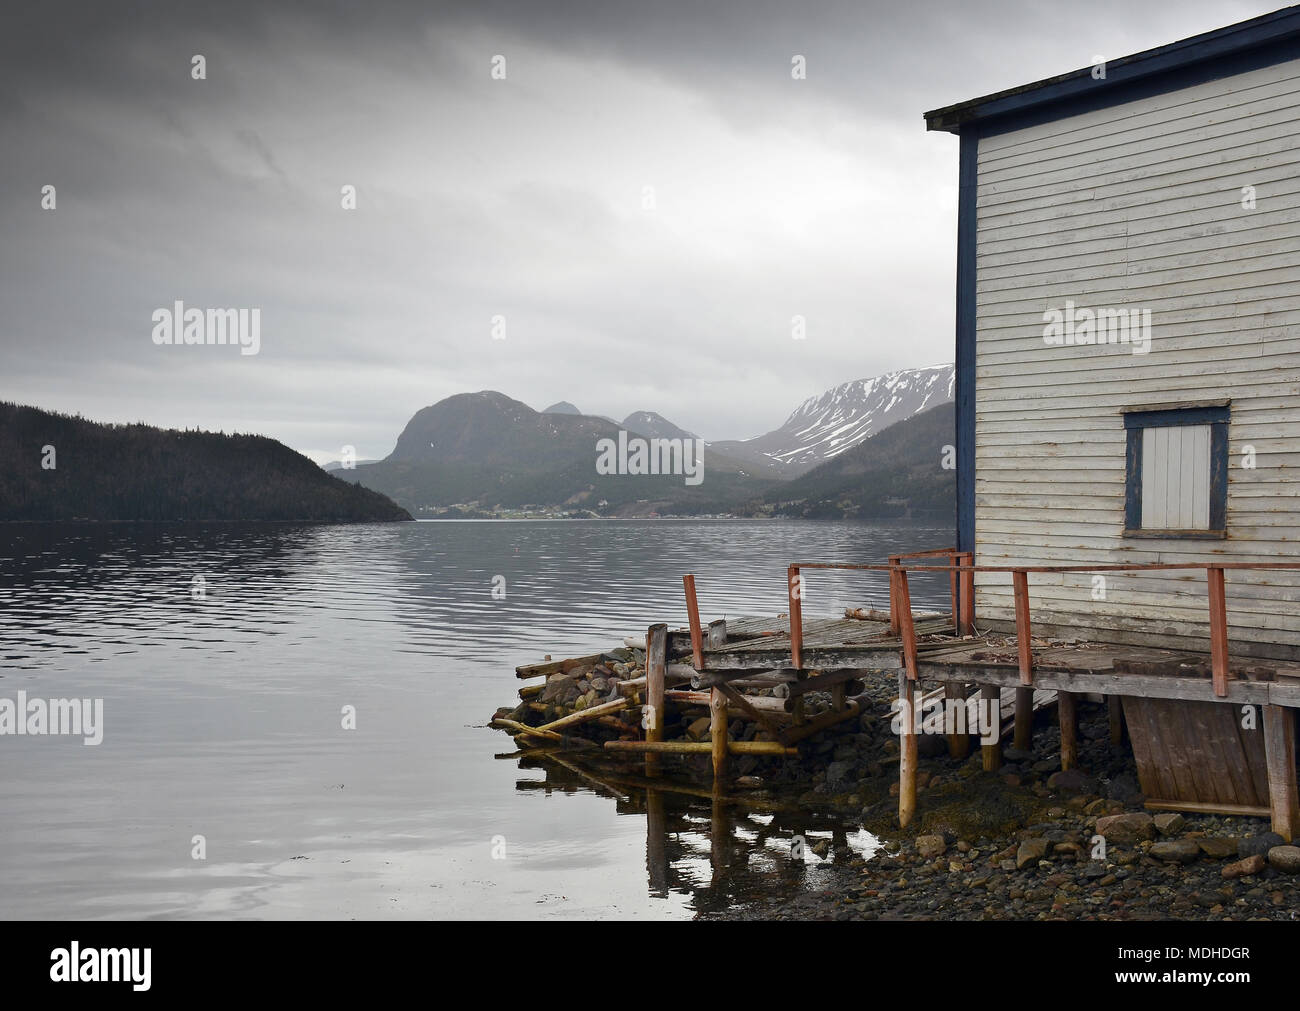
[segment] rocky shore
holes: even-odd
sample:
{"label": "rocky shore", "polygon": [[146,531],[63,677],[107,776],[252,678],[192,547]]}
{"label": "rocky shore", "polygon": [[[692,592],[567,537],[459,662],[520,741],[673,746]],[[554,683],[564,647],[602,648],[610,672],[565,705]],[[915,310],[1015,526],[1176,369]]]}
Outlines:
{"label": "rocky shore", "polygon": [[[1079,768],[1062,772],[1054,708],[1038,712],[1030,752],[1004,747],[1002,768],[985,773],[978,745],[964,761],[950,758],[945,736],[921,734],[916,816],[907,830],[897,828],[899,742],[890,706],[897,692],[894,678],[884,675],[866,680],[862,714],[801,742],[798,757],[737,756],[727,786],[731,801],[819,813],[872,833],[882,844],[871,856],[847,847],[818,853],[826,859],[794,895],[786,884],[700,916],[727,919],[904,919],[1291,920],[1300,913],[1300,850],[1268,831],[1268,819],[1146,811],[1130,748],[1111,746],[1105,705],[1079,702]],[[557,663],[542,683],[521,689],[519,706],[497,711],[497,725],[536,726],[625,699],[624,707],[575,727],[583,737],[563,739],[571,761],[611,762],[600,742],[640,735],[644,653],[622,649]],[[705,705],[670,705],[665,740],[706,740],[709,721]],[[702,791],[712,784],[708,755],[666,756],[663,773]],[[733,719],[732,740],[769,740],[756,722]],[[809,717],[831,707],[830,694],[812,692],[805,696]],[[786,687],[752,689],[751,698],[778,700]],[[521,747],[545,748],[547,741],[515,736]]]}

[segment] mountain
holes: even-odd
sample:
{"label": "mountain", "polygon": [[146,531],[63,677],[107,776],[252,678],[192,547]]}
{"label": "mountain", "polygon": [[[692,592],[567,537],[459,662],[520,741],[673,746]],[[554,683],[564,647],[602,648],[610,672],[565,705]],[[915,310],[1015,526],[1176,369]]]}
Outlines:
{"label": "mountain", "polygon": [[[334,474],[381,490],[413,512],[439,516],[454,506],[463,507],[460,514],[523,510],[533,506],[600,515],[700,514],[730,511],[735,504],[756,501],[774,481],[748,473],[747,468],[706,448],[701,481],[688,485],[688,474],[601,474],[597,468],[601,439],[618,444],[621,430],[634,438],[637,434],[599,417],[539,412],[496,391],[455,395],[416,412],[403,430],[392,453],[382,461]],[[659,424],[675,429],[660,417]]]}
{"label": "mountain", "polygon": [[541,413],[550,414],[579,415],[583,413],[574,405],[566,401],[560,401],[544,409]]}
{"label": "mountain", "polygon": [[944,469],[945,457],[951,464],[955,433],[955,406],[948,402],[898,422],[791,481],[769,489],[763,498],[775,515],[815,519],[869,519],[905,516],[955,522],[956,485],[954,469]]}
{"label": "mountain", "polygon": [[716,452],[790,479],[856,446],[869,437],[895,423],[940,404],[954,400],[954,370],[951,364],[933,367],[895,371],[875,378],[845,383],[801,403],[779,428],[751,440],[710,443]]}
{"label": "mountain", "polygon": [[622,427],[633,433],[649,438],[688,439],[695,439],[699,437],[681,428],[654,412],[643,411],[629,414],[622,423]]}
{"label": "mountain", "polygon": [[410,520],[410,515],[383,495],[329,475],[309,459],[274,440],[259,436],[159,429],[141,424],[107,425],[10,403],[0,405],[0,520],[193,521],[269,521],[358,522]]}

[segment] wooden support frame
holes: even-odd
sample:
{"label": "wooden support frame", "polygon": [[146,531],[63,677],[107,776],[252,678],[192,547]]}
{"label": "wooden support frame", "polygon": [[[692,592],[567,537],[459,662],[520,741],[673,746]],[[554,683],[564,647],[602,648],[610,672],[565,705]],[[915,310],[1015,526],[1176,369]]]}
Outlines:
{"label": "wooden support frame", "polygon": [[900,716],[900,764],[899,819],[900,828],[906,828],[910,823],[916,810],[918,753],[914,705],[915,695],[915,681],[904,672],[900,672],[899,678]]}
{"label": "wooden support frame", "polygon": [[[968,757],[970,745],[970,736],[968,732],[962,731],[947,735],[949,754],[952,759],[962,760]],[[951,702],[959,702],[964,708],[966,704],[966,692],[964,686],[957,682],[946,682],[943,687],[946,706],[951,709]]]}
{"label": "wooden support frame", "polygon": [[663,740],[667,642],[667,624],[659,623],[648,627],[646,639],[646,705],[649,709],[648,718],[645,722],[645,738],[647,742],[658,742]]}
{"label": "wooden support frame", "polygon": [[902,646],[903,667],[909,680],[917,681],[917,648],[906,569],[900,567],[890,570],[891,588],[891,613],[896,614]]}
{"label": "wooden support frame", "polygon": [[[995,771],[1001,767],[1002,763],[1001,741],[999,736],[999,740],[991,744],[981,744],[983,771],[990,772]],[[981,704],[994,706],[993,711],[998,714],[998,723],[1000,728],[1001,689],[995,685],[982,685],[980,689]]]}
{"label": "wooden support frame", "polygon": [[728,728],[727,697],[719,686],[711,689],[710,710],[710,728],[712,763],[715,784],[721,782],[726,773],[728,749]]}
{"label": "wooden support frame", "polygon": [[1224,569],[1220,567],[1208,567],[1207,572],[1212,672],[1215,695],[1222,697],[1227,696],[1228,662],[1228,642]]}
{"label": "wooden support frame", "polygon": [[[975,603],[974,570],[965,570],[960,573],[960,619],[957,633],[964,636],[974,634],[975,614]],[[954,556],[955,564],[966,566],[973,566],[974,556],[972,552],[961,552]]]}
{"label": "wooden support frame", "polygon": [[1298,819],[1298,790],[1295,760],[1295,715],[1289,708],[1267,704],[1263,709],[1263,725],[1272,830],[1281,836],[1290,844],[1300,830]]}
{"label": "wooden support frame", "polygon": [[803,587],[800,566],[790,565],[787,572],[787,579],[789,598],[789,606],[790,642],[792,665],[796,670],[802,668],[802,621],[801,602]]}
{"label": "wooden support frame", "polygon": [[692,649],[693,661],[696,669],[702,669],[704,665],[703,648],[703,632],[700,620],[696,592],[694,574],[687,574],[683,576],[683,581]]}
{"label": "wooden support frame", "polygon": [[1027,574],[1024,570],[1017,569],[1012,573],[1019,668],[1021,683],[1026,686],[1033,686],[1033,663],[1030,616],[1030,605]]}
{"label": "wooden support frame", "polygon": [[1075,693],[1058,690],[1057,700],[1060,731],[1060,754],[1062,771],[1077,767],[1077,702]]}

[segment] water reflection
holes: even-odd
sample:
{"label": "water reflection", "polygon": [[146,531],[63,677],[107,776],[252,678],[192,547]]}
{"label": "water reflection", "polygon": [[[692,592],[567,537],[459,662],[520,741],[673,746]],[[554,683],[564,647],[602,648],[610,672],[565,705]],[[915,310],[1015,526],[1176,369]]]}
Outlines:
{"label": "water reflection", "polygon": [[867,859],[877,851],[881,841],[847,816],[752,796],[726,795],[679,782],[656,781],[619,767],[583,768],[557,751],[540,755],[512,754],[497,757],[518,762],[518,768],[543,770],[544,779],[518,779],[516,789],[527,792],[560,793],[594,792],[612,800],[618,813],[645,820],[645,876],[648,895],[659,900],[682,895],[695,913],[720,912],[762,896],[793,894],[817,886],[826,869],[854,854]]}

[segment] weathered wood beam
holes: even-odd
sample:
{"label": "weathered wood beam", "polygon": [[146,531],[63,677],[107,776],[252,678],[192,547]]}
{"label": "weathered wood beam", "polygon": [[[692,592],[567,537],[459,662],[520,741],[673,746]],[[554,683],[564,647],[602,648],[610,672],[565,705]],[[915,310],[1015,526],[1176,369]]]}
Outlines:
{"label": "weathered wood beam", "polygon": [[900,828],[906,828],[910,823],[916,810],[918,754],[918,747],[916,731],[915,694],[915,681],[902,672],[899,676],[899,692],[901,716],[900,723],[900,742],[899,818]]}
{"label": "weathered wood beam", "polygon": [[728,750],[728,727],[727,698],[721,687],[711,688],[710,713],[710,733],[712,749],[712,764],[715,783],[721,782],[725,778]]}
{"label": "weathered wood beam", "polygon": [[[670,754],[711,754],[713,747],[712,741],[691,742],[683,741],[621,741],[611,740],[604,743],[605,750]],[[769,755],[798,756],[798,748],[784,746],[780,742],[752,741],[728,741],[727,746],[728,753],[738,755]]]}
{"label": "weathered wood beam", "polygon": [[683,578],[693,660],[693,664],[697,670],[703,667],[703,633],[700,620],[697,601],[694,574],[687,574]]}
{"label": "weathered wood beam", "polygon": [[1228,694],[1227,688],[1228,670],[1228,640],[1224,570],[1220,567],[1209,567],[1207,571],[1212,668],[1214,691],[1217,696],[1224,697]]}
{"label": "weathered wood beam", "polygon": [[[1000,739],[991,744],[983,744],[981,749],[983,769],[987,772],[995,771],[1002,766],[1001,743]],[[995,685],[982,685],[980,691],[981,702],[985,705],[990,705],[994,707],[993,712],[997,713],[1000,722],[1001,688]]]}
{"label": "weathered wood beam", "polygon": [[1057,698],[1061,745],[1061,770],[1068,770],[1077,767],[1077,714],[1076,697],[1074,693],[1059,690]]}
{"label": "weathered wood beam", "polygon": [[1295,839],[1300,826],[1297,821],[1299,804],[1295,756],[1295,717],[1293,711],[1278,706],[1270,705],[1265,707],[1263,724],[1272,830],[1280,835],[1289,843]]}

